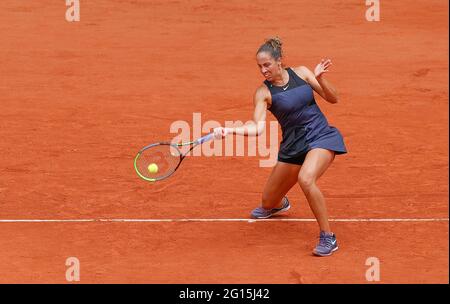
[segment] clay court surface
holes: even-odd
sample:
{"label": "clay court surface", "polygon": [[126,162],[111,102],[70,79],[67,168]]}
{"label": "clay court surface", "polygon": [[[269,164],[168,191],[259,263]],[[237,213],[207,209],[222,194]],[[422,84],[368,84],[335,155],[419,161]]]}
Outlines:
{"label": "clay court surface", "polygon": [[[65,260],[76,256],[81,264],[81,283],[366,283],[367,257],[380,259],[381,283],[449,283],[448,186],[448,0],[419,1],[381,1],[381,22],[367,22],[365,1],[277,1],[207,1],[81,0],[81,22],[66,22],[64,1],[43,0],[31,1],[2,0],[0,6],[0,105],[0,283],[67,283]],[[133,157],[141,147],[155,141],[172,139],[169,127],[176,119],[192,123],[193,112],[202,114],[202,121],[246,121],[253,116],[252,98],[256,87],[263,81],[253,57],[263,38],[278,34],[284,41],[287,65],[306,65],[312,70],[324,55],[333,59],[332,72],[326,76],[340,91],[340,102],[334,106],[317,97],[317,101],[332,126],[337,126],[344,136],[349,153],[338,157],[318,183],[326,198],[331,219],[342,221],[331,222],[341,248],[330,258],[315,258],[310,254],[317,241],[318,224],[301,220],[314,218],[298,185],[290,191],[291,210],[272,221],[219,221],[223,219],[248,219],[250,211],[260,203],[261,193],[271,168],[259,168],[259,156],[190,157],[172,178],[154,185],[139,179],[133,169]],[[172,222],[135,221],[141,219],[151,220],[168,219]],[[361,219],[388,219],[379,222],[357,221]],[[175,221],[181,219],[208,219],[212,221]],[[399,222],[390,219],[412,219]]]}

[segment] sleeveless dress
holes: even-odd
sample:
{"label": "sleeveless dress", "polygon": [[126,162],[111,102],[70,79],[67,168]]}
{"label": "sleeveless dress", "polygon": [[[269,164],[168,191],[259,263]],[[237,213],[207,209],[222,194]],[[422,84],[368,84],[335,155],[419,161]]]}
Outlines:
{"label": "sleeveless dress", "polygon": [[337,155],[347,153],[343,138],[338,129],[329,125],[327,120],[316,103],[311,86],[297,75],[291,68],[286,68],[289,75],[289,80],[287,84],[283,86],[277,86],[273,85],[267,80],[263,83],[269,88],[272,98],[272,104],[269,110],[277,119],[281,126],[282,132],[282,142],[281,140],[278,156],[278,161],[294,164],[302,165],[305,159],[307,152],[315,148],[321,148],[334,151]]}

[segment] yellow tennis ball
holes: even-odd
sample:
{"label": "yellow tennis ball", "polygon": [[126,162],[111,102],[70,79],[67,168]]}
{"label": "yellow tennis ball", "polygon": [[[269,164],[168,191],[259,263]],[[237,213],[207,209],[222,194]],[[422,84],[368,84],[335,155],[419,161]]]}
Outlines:
{"label": "yellow tennis ball", "polygon": [[157,173],[158,171],[158,167],[155,163],[151,163],[148,167],[149,172],[152,173]]}

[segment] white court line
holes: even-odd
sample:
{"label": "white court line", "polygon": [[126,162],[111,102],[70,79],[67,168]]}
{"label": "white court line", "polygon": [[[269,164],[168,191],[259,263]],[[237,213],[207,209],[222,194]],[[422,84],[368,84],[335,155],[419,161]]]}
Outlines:
{"label": "white court line", "polygon": [[[302,218],[283,218],[261,219],[253,219],[233,218],[227,219],[199,218],[185,219],[181,218],[177,219],[122,219],[116,218],[118,219],[0,219],[0,223],[71,223],[94,222],[134,222],[138,223],[143,222],[203,222],[268,222],[316,222],[316,219],[308,218],[300,219]],[[352,219],[329,219],[330,222],[448,222],[450,218],[376,218],[356,218]]]}

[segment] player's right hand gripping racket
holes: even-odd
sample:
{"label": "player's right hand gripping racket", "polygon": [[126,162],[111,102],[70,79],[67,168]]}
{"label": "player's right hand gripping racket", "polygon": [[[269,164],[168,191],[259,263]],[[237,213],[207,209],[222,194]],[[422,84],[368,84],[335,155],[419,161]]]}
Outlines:
{"label": "player's right hand gripping racket", "polygon": [[[162,180],[172,175],[178,168],[183,160],[190,151],[197,146],[214,138],[214,133],[209,134],[191,142],[180,143],[160,142],[148,145],[141,149],[137,154],[134,160],[134,168],[139,177],[147,181],[153,182]],[[191,145],[189,150],[183,154],[178,147],[187,146]]]}

